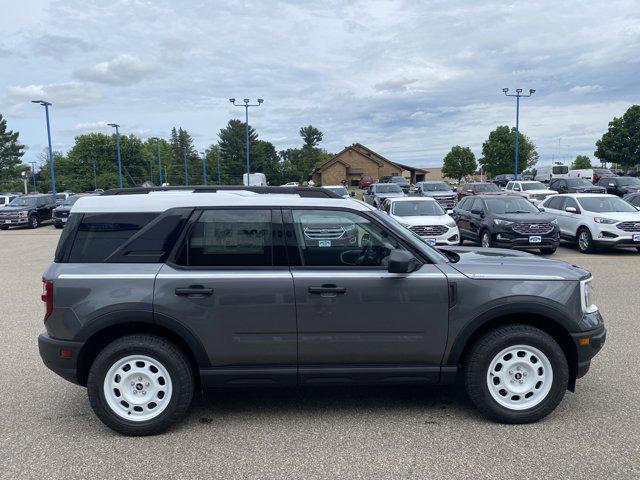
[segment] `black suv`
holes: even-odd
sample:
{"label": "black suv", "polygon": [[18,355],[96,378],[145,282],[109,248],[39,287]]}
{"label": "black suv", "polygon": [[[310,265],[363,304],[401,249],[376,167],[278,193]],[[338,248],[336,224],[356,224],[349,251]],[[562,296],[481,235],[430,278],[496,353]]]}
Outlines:
{"label": "black suv", "polygon": [[504,188],[509,182],[514,180],[515,178],[514,174],[500,174],[495,176],[492,180],[492,182],[499,186]]}
{"label": "black suv", "polygon": [[473,197],[465,197],[454,210],[452,216],[456,222],[460,232],[461,244],[467,239],[481,244],[484,248],[495,247],[537,249],[544,254],[554,254],[560,242],[558,223],[554,217],[542,212],[523,197],[515,196],[496,196],[482,195]]}
{"label": "black suv", "polygon": [[0,229],[5,230],[12,226],[27,226],[30,228],[38,228],[43,222],[51,219],[53,210],[57,205],[51,195],[39,194],[31,194],[14,198],[7,206],[0,209]]}
{"label": "black suv", "polygon": [[597,185],[606,188],[606,193],[615,195],[622,197],[630,193],[634,193],[640,191],[640,179],[633,177],[613,177],[604,177],[599,179]]}
{"label": "black suv", "polygon": [[604,187],[594,185],[589,181],[583,178],[573,177],[569,177],[567,178],[553,178],[549,183],[549,189],[557,192],[561,194],[568,193],[607,193]]}

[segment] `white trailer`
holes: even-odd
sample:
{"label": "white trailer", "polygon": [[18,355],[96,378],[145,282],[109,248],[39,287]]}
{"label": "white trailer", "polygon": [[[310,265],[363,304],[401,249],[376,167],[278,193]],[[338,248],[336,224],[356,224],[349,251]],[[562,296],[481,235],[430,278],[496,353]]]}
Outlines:
{"label": "white trailer", "polygon": [[265,173],[251,173],[248,178],[246,172],[243,176],[243,186],[266,186],[268,185]]}

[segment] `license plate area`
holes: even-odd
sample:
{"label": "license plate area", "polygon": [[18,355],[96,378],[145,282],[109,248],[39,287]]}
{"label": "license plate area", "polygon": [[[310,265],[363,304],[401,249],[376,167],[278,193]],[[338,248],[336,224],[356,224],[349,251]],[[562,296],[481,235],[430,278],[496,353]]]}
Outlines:
{"label": "license plate area", "polygon": [[436,239],[429,238],[425,239],[425,240],[428,245],[435,246],[436,244]]}
{"label": "license plate area", "polygon": [[634,234],[633,237],[633,241],[636,242],[640,242],[640,234]]}
{"label": "license plate area", "polygon": [[529,236],[529,243],[541,243],[542,241],[542,237],[540,236]]}

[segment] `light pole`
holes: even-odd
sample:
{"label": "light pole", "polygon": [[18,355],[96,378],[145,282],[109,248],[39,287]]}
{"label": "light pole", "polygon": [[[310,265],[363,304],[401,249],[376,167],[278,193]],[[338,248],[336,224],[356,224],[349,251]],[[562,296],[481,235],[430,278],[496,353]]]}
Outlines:
{"label": "light pole", "polygon": [[50,167],[52,190],[52,198],[55,203],[56,197],[55,175],[54,166],[54,162],[52,154],[52,147],[51,140],[50,127],[49,114],[48,107],[52,105],[51,103],[44,100],[33,100],[32,103],[36,103],[41,105],[45,107],[45,111],[47,131],[49,152]]}
{"label": "light pole", "polygon": [[207,179],[206,162],[206,151],[201,151],[203,168],[203,183],[206,187],[207,183]]}
{"label": "light pole", "polygon": [[94,186],[94,191],[97,190],[97,172],[96,165],[96,161],[94,158],[93,163],[93,168]]}
{"label": "light pole", "polygon": [[33,183],[34,191],[35,193],[37,190],[36,180],[35,173],[35,162],[30,162],[32,168],[31,170]]}
{"label": "light pole", "polygon": [[240,106],[245,108],[246,128],[246,158],[247,180],[247,186],[251,185],[250,184],[250,165],[249,142],[249,134],[248,113],[249,107],[256,107],[261,105],[264,100],[260,98],[257,99],[257,104],[249,104],[250,100],[246,98],[243,100],[243,104],[235,104],[235,98],[230,98],[229,101],[235,106]]}
{"label": "light pole", "polygon": [[514,174],[516,181],[518,178],[518,166],[519,132],[519,108],[520,98],[523,97],[525,98],[530,97],[535,93],[535,89],[530,89],[528,94],[522,94],[523,89],[517,88],[515,94],[509,94],[509,88],[503,88],[503,92],[506,96],[511,97],[516,97],[516,128],[515,151],[515,174]]}
{"label": "light pole", "polygon": [[120,146],[119,125],[115,123],[111,123],[107,125],[113,127],[114,127],[116,132],[117,154],[118,163],[119,185],[120,188],[123,188],[122,171],[121,155]]}
{"label": "light pole", "polygon": [[187,150],[186,146],[183,146],[183,152],[184,168],[185,182],[185,186],[189,186],[188,174],[187,157]]}

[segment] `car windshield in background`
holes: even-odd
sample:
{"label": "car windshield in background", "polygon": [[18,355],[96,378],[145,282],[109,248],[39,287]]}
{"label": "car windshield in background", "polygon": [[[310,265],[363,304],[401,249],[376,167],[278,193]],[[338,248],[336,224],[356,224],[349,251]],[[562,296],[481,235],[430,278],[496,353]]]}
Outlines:
{"label": "car windshield in background", "polygon": [[552,173],[557,175],[558,174],[567,174],[569,170],[568,166],[554,166],[552,169]]}
{"label": "car windshield in background", "polygon": [[402,189],[396,184],[385,184],[383,185],[379,185],[375,187],[375,192],[378,193],[402,193]]}
{"label": "car windshield in background", "polygon": [[25,197],[20,197],[16,198],[9,203],[9,206],[31,206],[36,205],[37,201],[37,197],[31,197],[23,196]]}
{"label": "car windshield in background", "polygon": [[534,182],[530,183],[523,183],[521,188],[525,191],[532,190],[545,190],[547,189],[545,185],[540,182]]}
{"label": "car windshield in background", "polygon": [[592,212],[600,213],[611,212],[637,212],[636,208],[618,197],[610,197],[582,197],[577,199],[583,209]]}
{"label": "car windshield in background", "polygon": [[77,196],[72,196],[68,198],[64,201],[62,205],[65,206],[70,206],[74,204],[80,197],[76,195]]}
{"label": "car windshield in background", "polygon": [[604,175],[608,174],[610,175],[612,174],[611,170],[607,169],[593,169],[594,173],[601,175],[606,174]]}
{"label": "car windshield in background", "polygon": [[450,189],[448,185],[446,183],[442,182],[437,182],[439,183],[425,183],[421,184],[421,188],[426,191],[449,191]]}
{"label": "car windshield in background", "polygon": [[484,199],[489,211],[494,214],[505,214],[528,213],[539,213],[539,210],[527,200],[523,198],[514,196],[497,196],[501,198]]}
{"label": "car windshield in background", "polygon": [[475,191],[478,192],[499,192],[501,191],[499,187],[497,185],[493,184],[484,184],[480,185],[476,185],[475,187]]}
{"label": "car windshield in background", "polygon": [[438,216],[445,215],[444,211],[436,201],[422,201],[416,200],[414,201],[409,201],[393,202],[393,209],[392,213],[397,216],[405,217],[408,216]]}
{"label": "car windshield in background", "polygon": [[622,186],[640,186],[640,181],[638,178],[630,177],[624,177],[617,179],[619,185]]}
{"label": "car windshield in background", "polygon": [[592,183],[587,180],[580,178],[568,178],[564,181],[566,181],[568,186],[571,187],[587,187],[592,186]]}
{"label": "car windshield in background", "polygon": [[343,196],[348,195],[348,192],[346,188],[344,187],[324,187],[324,188],[333,192],[339,195]]}
{"label": "car windshield in background", "polygon": [[405,185],[409,182],[406,179],[406,178],[399,176],[393,176],[395,177],[391,177],[390,182],[392,183]]}

